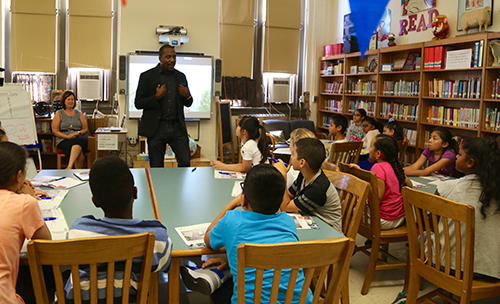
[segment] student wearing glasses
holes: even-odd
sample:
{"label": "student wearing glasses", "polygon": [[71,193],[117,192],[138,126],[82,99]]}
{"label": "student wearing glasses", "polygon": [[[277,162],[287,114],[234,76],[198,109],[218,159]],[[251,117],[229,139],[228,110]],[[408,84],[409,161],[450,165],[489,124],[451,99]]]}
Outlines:
{"label": "student wearing glasses", "polygon": [[360,108],[360,109],[355,110],[354,114],[353,115],[353,122],[349,127],[347,130],[346,135],[346,139],[349,141],[357,141],[361,140],[364,136],[364,134],[362,128],[362,122],[363,120],[366,116],[366,112],[365,110]]}
{"label": "student wearing glasses", "polygon": [[369,117],[368,116],[363,119],[362,124],[362,128],[363,132],[365,135],[363,139],[362,138],[363,144],[363,149],[369,149],[372,141],[375,137],[383,132],[383,125],[379,122],[374,119],[375,118]]}

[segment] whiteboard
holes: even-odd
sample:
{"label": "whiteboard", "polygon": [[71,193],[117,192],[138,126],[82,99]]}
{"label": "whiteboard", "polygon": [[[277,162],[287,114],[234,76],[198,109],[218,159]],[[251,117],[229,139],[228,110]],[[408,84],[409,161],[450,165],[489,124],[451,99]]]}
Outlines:
{"label": "whiteboard", "polygon": [[31,101],[28,92],[23,89],[22,85],[11,85],[13,84],[0,87],[0,121],[2,122],[2,126],[6,131],[9,140],[20,145],[28,145],[38,143],[37,138],[35,122]]}

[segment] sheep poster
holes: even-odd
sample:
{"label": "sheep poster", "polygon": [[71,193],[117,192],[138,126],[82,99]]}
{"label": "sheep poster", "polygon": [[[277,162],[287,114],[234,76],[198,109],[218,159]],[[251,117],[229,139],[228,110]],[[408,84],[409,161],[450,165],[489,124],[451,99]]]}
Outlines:
{"label": "sheep poster", "polygon": [[436,1],[438,0],[401,0],[402,16],[415,14],[428,9],[436,7]]}
{"label": "sheep poster", "polygon": [[493,16],[493,0],[459,0],[458,3],[457,29],[458,31],[462,31],[463,29],[460,22],[461,18],[461,16],[464,12],[468,12],[476,10],[485,8],[486,6],[490,6],[491,8],[491,15],[490,22],[488,26],[492,25]]}

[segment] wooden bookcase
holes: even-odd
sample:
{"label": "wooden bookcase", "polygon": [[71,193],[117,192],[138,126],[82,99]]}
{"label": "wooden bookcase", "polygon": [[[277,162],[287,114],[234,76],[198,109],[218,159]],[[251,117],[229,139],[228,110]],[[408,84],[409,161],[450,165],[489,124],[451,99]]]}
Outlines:
{"label": "wooden bookcase", "polygon": [[[373,116],[384,124],[392,117],[398,121],[404,128],[417,131],[416,145],[409,146],[408,150],[416,159],[425,148],[428,140],[425,135],[438,125],[448,128],[454,136],[469,137],[495,137],[500,136],[500,131],[488,130],[485,125],[487,109],[500,109],[500,94],[492,97],[493,81],[500,79],[500,67],[491,66],[494,60],[489,45],[489,40],[500,39],[500,33],[481,33],[454,38],[410,44],[367,51],[363,59],[359,53],[344,54],[320,58],[320,67],[319,96],[317,122],[318,132],[328,133],[328,118],[341,113],[351,120],[353,111],[362,101],[370,106],[367,111],[369,116]],[[442,69],[424,70],[424,64],[425,47],[445,46],[446,51],[474,48],[475,43],[484,39],[483,58],[482,67],[453,70]],[[429,82],[435,79],[451,81],[474,79],[481,78],[480,91],[480,96],[471,98],[441,97],[435,97],[429,90]],[[428,119],[429,107],[467,108],[478,112],[478,118],[477,125],[459,126],[453,126]],[[421,61],[420,69],[385,72],[381,72],[381,64],[386,63],[393,63],[397,60],[406,59],[410,53],[420,53]],[[323,75],[324,66],[343,62],[343,74],[333,75]],[[341,94],[330,94],[325,92],[326,84],[335,81],[344,83]],[[352,83],[374,83],[375,92],[369,91],[352,90]],[[355,72],[352,66],[364,66],[368,67],[374,58],[378,61],[376,71]],[[408,86],[418,84],[418,91],[390,90],[390,84],[395,88]],[[333,108],[327,108],[332,95],[343,107]],[[391,112],[390,109],[398,109],[399,112]],[[418,115],[411,115],[416,113],[418,107]]]}

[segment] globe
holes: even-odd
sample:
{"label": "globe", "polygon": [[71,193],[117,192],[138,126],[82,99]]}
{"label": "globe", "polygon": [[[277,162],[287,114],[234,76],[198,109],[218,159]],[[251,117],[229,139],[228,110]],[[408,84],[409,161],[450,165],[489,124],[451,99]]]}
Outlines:
{"label": "globe", "polygon": [[195,141],[193,141],[195,140],[189,137],[189,146],[191,157],[195,152],[196,154],[197,149],[197,145]]}

